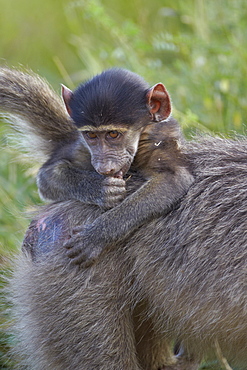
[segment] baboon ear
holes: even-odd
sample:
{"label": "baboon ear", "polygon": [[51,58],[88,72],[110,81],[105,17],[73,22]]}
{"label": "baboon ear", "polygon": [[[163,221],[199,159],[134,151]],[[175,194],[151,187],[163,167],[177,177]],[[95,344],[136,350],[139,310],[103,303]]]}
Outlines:
{"label": "baboon ear", "polygon": [[71,112],[72,114],[70,107],[70,101],[73,95],[73,93],[70,89],[65,86],[66,85],[61,84],[62,96],[64,102],[68,113],[71,117]]}
{"label": "baboon ear", "polygon": [[148,108],[152,118],[152,121],[158,122],[166,119],[170,116],[171,112],[171,101],[168,93],[165,87],[162,83],[158,83],[148,90],[147,95],[147,102]]}

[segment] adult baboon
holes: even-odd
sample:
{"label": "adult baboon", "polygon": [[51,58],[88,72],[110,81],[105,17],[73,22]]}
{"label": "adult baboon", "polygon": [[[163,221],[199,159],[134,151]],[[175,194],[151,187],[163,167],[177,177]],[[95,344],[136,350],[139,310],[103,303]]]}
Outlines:
{"label": "adult baboon", "polygon": [[[143,369],[156,368],[168,362],[159,362],[163,354],[166,361],[170,354],[158,350],[174,339],[180,341],[187,352],[195,359],[215,357],[215,343],[219,345],[223,354],[231,364],[236,364],[245,368],[247,361],[246,250],[247,176],[247,139],[233,141],[216,138],[207,138],[187,143],[187,148],[194,166],[195,182],[181,201],[179,206],[164,217],[159,217],[136,231],[121,248],[115,248],[102,255],[98,262],[90,268],[85,270],[70,265],[60,241],[69,237],[72,219],[89,223],[100,213],[98,207],[86,205],[78,207],[76,201],[55,204],[39,215],[27,234],[22,257],[18,260],[12,282],[14,312],[17,317],[17,329],[21,333],[20,352],[27,354],[28,362],[36,369],[46,368],[51,369]],[[140,335],[137,343],[135,334],[141,331],[145,323],[151,336]],[[138,318],[140,326],[135,327],[133,317]],[[139,362],[136,354],[136,347],[142,355]],[[157,365],[150,360],[156,352]]]}

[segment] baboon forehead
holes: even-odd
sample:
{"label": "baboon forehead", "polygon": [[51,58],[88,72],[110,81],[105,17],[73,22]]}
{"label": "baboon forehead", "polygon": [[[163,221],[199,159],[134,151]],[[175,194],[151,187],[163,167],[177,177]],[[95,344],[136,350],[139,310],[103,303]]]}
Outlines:
{"label": "baboon forehead", "polygon": [[83,84],[76,89],[71,100],[72,117],[78,127],[86,125],[93,125],[98,126],[112,124],[121,124],[125,123],[131,125],[135,123],[138,118],[147,115],[146,98],[146,93],[148,89],[148,84],[139,76],[129,71],[117,69],[113,69],[104,72]]}

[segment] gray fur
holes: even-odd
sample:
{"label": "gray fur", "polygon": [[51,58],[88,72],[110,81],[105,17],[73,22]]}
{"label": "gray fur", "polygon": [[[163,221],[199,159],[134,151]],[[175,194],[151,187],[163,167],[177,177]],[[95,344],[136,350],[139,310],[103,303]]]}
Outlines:
{"label": "gray fur", "polygon": [[[77,135],[76,129],[67,113],[62,100],[42,78],[30,71],[27,72],[3,67],[0,67],[0,110],[7,113],[3,114],[9,121],[13,123],[13,127],[22,135],[22,147],[27,150],[40,161],[47,159],[59,142],[69,139]],[[20,141],[20,134],[17,139]]]}
{"label": "gray fur", "polygon": [[[247,140],[229,141],[216,138],[210,138],[186,144],[195,166],[195,182],[181,202],[180,206],[165,217],[160,217],[137,231],[125,245],[108,252],[90,269],[82,270],[70,266],[60,245],[33,264],[26,250],[12,280],[12,289],[18,325],[22,330],[21,345],[34,369],[61,369],[65,366],[69,369],[140,369],[135,353],[135,344],[133,313],[134,308],[145,302],[138,316],[139,322],[152,324],[150,330],[156,335],[152,337],[156,345],[164,340],[168,343],[173,339],[179,339],[189,355],[199,358],[215,358],[215,341],[217,340],[224,355],[229,362],[246,368],[247,352],[246,260],[247,218]],[[76,201],[54,205],[58,213],[78,222],[98,215],[99,209],[85,205],[78,207]],[[152,356],[152,345],[145,346],[145,339],[142,345],[148,364]],[[161,351],[156,358],[165,354]],[[143,366],[142,369],[156,368]],[[167,353],[166,361],[171,359]]]}
{"label": "gray fur", "polygon": [[[147,223],[121,243],[102,254],[96,264],[85,270],[71,264],[62,245],[77,225],[92,223],[102,212],[98,206],[84,204],[75,200],[51,205],[41,211],[27,233],[23,246],[23,251],[14,264],[14,272],[10,284],[10,298],[13,304],[14,329],[18,340],[16,348],[17,357],[21,358],[22,368],[35,370],[90,369],[156,370],[166,365],[174,369],[195,368],[194,364],[171,364],[176,360],[170,350],[170,343],[174,340],[181,342],[186,353],[196,364],[201,358],[215,358],[215,342],[219,343],[222,352],[229,362],[246,368],[247,356],[246,258],[247,162],[247,139],[233,141],[217,138],[205,138],[183,144],[182,149],[192,164],[195,181],[183,199],[169,213]],[[22,118],[29,129],[25,130],[20,126],[21,131],[39,139],[41,152],[47,156],[68,137],[71,141],[77,135],[73,125],[69,120],[60,101],[53,97],[48,99],[48,105],[44,102],[39,83],[37,89],[35,84],[36,78],[31,78],[30,93],[36,92],[32,101],[22,92],[30,78],[17,73],[13,80],[6,78],[10,72],[0,69],[0,108]],[[60,230],[59,239],[50,234],[49,238],[42,243],[42,227],[56,233]],[[135,181],[140,181],[133,176],[127,186],[135,188]],[[36,104],[46,107],[44,111],[36,110]],[[48,130],[44,130],[47,124],[53,126]],[[22,113],[20,100],[25,108]],[[49,112],[50,99],[52,108]]]}

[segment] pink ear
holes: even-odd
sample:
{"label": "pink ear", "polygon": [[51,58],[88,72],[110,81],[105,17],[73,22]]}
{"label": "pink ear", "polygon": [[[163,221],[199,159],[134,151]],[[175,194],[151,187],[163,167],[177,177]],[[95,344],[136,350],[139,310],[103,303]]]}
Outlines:
{"label": "pink ear", "polygon": [[148,108],[152,117],[152,121],[154,121],[158,122],[166,119],[170,116],[171,112],[171,101],[168,93],[165,87],[162,83],[158,83],[148,90],[147,97],[147,102]]}
{"label": "pink ear", "polygon": [[70,101],[72,96],[73,96],[73,92],[68,88],[65,85],[61,84],[62,92],[62,97],[66,107],[68,113],[71,117]]}

